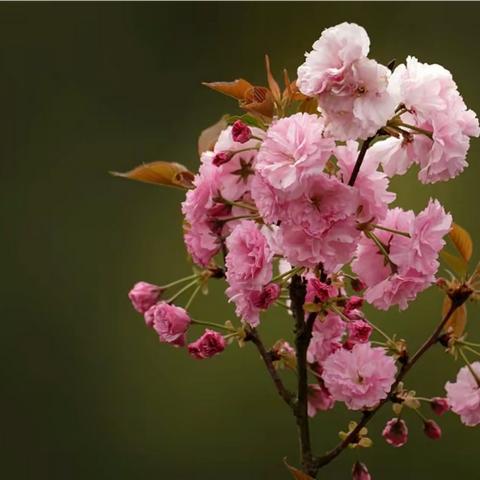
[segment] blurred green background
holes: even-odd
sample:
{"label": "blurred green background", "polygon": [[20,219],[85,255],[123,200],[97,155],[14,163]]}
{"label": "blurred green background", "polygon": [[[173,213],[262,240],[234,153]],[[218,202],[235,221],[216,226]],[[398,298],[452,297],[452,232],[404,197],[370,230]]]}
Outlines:
{"label": "blurred green background", "polygon": [[[275,393],[254,348],[233,346],[220,357],[200,363],[189,358],[184,351],[161,345],[129,304],[126,293],[137,279],[163,284],[189,272],[182,243],[180,205],[184,193],[112,178],[108,170],[126,170],[140,163],[163,159],[197,167],[196,142],[198,133],[225,112],[236,113],[236,103],[201,86],[200,81],[229,80],[240,76],[264,84],[263,53],[269,52],[275,73],[288,66],[292,76],[321,29],[348,20],[366,26],[372,41],[372,56],[384,63],[395,57],[400,61],[410,54],[430,63],[438,62],[451,70],[469,106],[480,113],[478,36],[480,5],[473,3],[128,3],[0,4],[0,87],[1,215],[3,222],[1,383],[0,472],[7,479],[287,479],[282,457],[297,465],[294,422]],[[370,425],[376,448],[359,452],[350,450],[323,471],[319,478],[348,479],[351,465],[360,452],[375,478],[478,478],[478,448],[480,429],[466,429],[452,413],[441,419],[445,439],[436,443],[424,437],[417,417],[407,416],[412,440],[400,450],[387,446],[378,435],[391,412],[384,412]],[[438,196],[478,241],[480,237],[478,214],[479,143],[474,141],[470,153],[471,167],[455,181],[423,188],[412,173],[393,182],[403,206],[420,210],[431,196]],[[439,318],[441,295],[433,290],[426,293],[406,312],[374,313],[371,318],[389,332],[397,331],[417,346]],[[429,353],[407,384],[425,396],[442,394],[444,380],[453,378],[459,366],[438,349]],[[339,406],[333,414],[319,414],[314,423],[313,442],[318,452],[335,444],[338,432],[356,415]],[[198,299],[192,311],[197,318],[221,322],[233,316],[219,284],[213,287],[210,297]],[[268,342],[287,335],[291,322],[278,311],[264,320],[261,330]],[[480,339],[476,307],[470,309],[471,338]]]}

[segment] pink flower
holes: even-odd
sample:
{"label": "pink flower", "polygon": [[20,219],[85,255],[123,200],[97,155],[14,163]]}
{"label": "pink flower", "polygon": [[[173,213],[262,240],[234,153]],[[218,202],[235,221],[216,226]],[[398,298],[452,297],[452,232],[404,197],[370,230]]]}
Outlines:
{"label": "pink flower", "polygon": [[363,298],[361,297],[355,296],[351,296],[346,303],[344,309],[344,314],[348,316],[350,312],[357,310],[361,308],[363,304]]}
{"label": "pink flower", "polygon": [[[354,187],[358,194],[360,211],[357,216],[358,222],[374,221],[378,222],[385,217],[388,209],[388,204],[392,203],[397,196],[393,193],[388,191],[389,184],[389,180],[385,173],[379,171],[380,158],[369,154],[370,148],[363,162],[355,183]],[[344,183],[348,183],[358,156],[359,151],[357,142],[353,141],[349,141],[345,146],[336,146],[335,155],[338,161],[339,173]]]}
{"label": "pink flower", "polygon": [[279,285],[275,283],[270,283],[263,287],[262,291],[254,291],[251,296],[253,305],[257,308],[263,310],[267,310],[278,298],[280,294],[281,289]]}
{"label": "pink flower", "polygon": [[440,416],[444,414],[449,411],[450,407],[446,398],[438,397],[436,397],[431,400],[430,405],[430,406],[434,412],[435,413]]}
{"label": "pink flower", "polygon": [[141,282],[136,283],[129,293],[128,296],[133,306],[138,312],[143,314],[152,306],[157,302],[161,295],[163,291],[162,287],[145,282],[141,281]]}
{"label": "pink flower", "polygon": [[437,440],[441,438],[442,434],[441,428],[439,426],[435,421],[431,420],[426,420],[424,423],[424,432],[426,436],[434,440]]}
{"label": "pink flower", "polygon": [[[480,424],[480,389],[477,381],[469,370],[466,365],[459,371],[455,382],[447,382],[445,386],[447,393],[447,399],[452,411],[460,416],[461,421],[468,426],[474,426]],[[480,377],[480,361],[470,364],[477,377]]]}
{"label": "pink flower", "polygon": [[317,317],[313,327],[312,336],[307,353],[307,359],[309,363],[317,363],[321,364],[324,360],[341,347],[340,341],[345,331],[345,323],[339,316],[329,312],[325,317]]}
{"label": "pink flower", "polygon": [[152,325],[158,335],[161,342],[168,343],[177,346],[184,346],[186,332],[191,322],[189,315],[183,308],[162,302],[151,307],[145,314],[145,318],[147,325]]}
{"label": "pink flower", "polygon": [[304,113],[298,113],[288,117],[282,118],[275,122],[268,130],[257,157],[256,168],[259,173],[269,185],[278,190],[293,192],[300,188],[299,181],[306,176],[316,175],[321,173],[335,146],[334,139],[323,137],[324,121],[316,115]]}
{"label": "pink flower", "polygon": [[272,259],[273,255],[266,238],[260,231],[255,222],[243,219],[234,229],[226,241],[228,252],[226,259],[226,278],[229,285],[226,291],[227,296],[235,303],[237,314],[244,320],[254,326],[258,324],[258,315],[260,308],[255,306],[263,290],[263,287],[269,283],[272,277]]}
{"label": "pink flower", "polygon": [[479,124],[474,112],[467,110],[464,102],[450,73],[441,66],[421,63],[415,57],[408,57],[405,65],[398,65],[391,78],[391,89],[396,91],[398,97],[409,111],[401,115],[401,121],[433,133],[431,139],[424,135],[413,134],[403,139],[389,139],[384,142],[379,142],[372,147],[371,154],[381,159],[387,175],[404,174],[412,164],[417,163],[421,169],[418,176],[422,183],[431,183],[447,180],[456,176],[468,165],[465,159],[469,146],[470,136],[478,137],[480,133]]}
{"label": "pink flower", "polygon": [[334,405],[335,401],[330,394],[323,384],[309,384],[308,387],[308,401],[307,408],[309,417],[314,417],[318,411],[323,411],[331,409]]}
{"label": "pink flower", "polygon": [[365,464],[361,462],[357,461],[356,461],[353,467],[352,472],[352,480],[371,480],[372,478]]}
{"label": "pink flower", "polygon": [[320,302],[324,302],[330,298],[338,295],[338,289],[334,286],[330,284],[325,283],[321,281],[315,277],[310,277],[307,281],[306,293],[305,300],[306,303],[314,303],[316,300]]}
{"label": "pink flower", "polygon": [[199,359],[204,359],[209,358],[222,352],[225,348],[225,340],[223,336],[217,332],[212,330],[206,329],[204,333],[200,338],[193,342],[188,345],[188,351],[190,355],[194,358]]}
{"label": "pink flower", "polygon": [[355,320],[347,323],[348,339],[350,342],[357,343],[366,343],[369,339],[373,330],[371,325],[367,322],[363,320]]}
{"label": "pink flower", "polygon": [[292,265],[300,265],[314,268],[321,262],[326,272],[336,271],[340,266],[350,261],[355,250],[360,233],[356,227],[355,215],[358,205],[356,192],[350,187],[340,182],[337,178],[324,174],[319,174],[314,177],[305,178],[302,185],[303,191],[301,196],[287,203],[280,217],[281,221],[278,237],[285,257]]}
{"label": "pink flower", "polygon": [[386,310],[393,305],[398,305],[401,310],[405,309],[410,301],[435,281],[435,275],[439,267],[438,258],[439,252],[445,243],[443,239],[450,229],[452,218],[444,210],[437,201],[430,200],[428,206],[416,218],[412,211],[404,211],[398,208],[390,210],[380,225],[408,234],[409,237],[376,229],[374,233],[378,238],[389,250],[388,254],[391,264],[386,263],[384,257],[371,239],[364,237],[360,240],[355,259],[352,263],[352,269],[367,286],[364,297],[366,301],[381,309]]}
{"label": "pink flower", "polygon": [[249,127],[245,123],[240,120],[238,120],[233,123],[231,132],[232,134],[232,138],[234,142],[242,143],[246,143],[252,137],[252,133]]}
{"label": "pink flower", "polygon": [[305,54],[306,62],[298,68],[298,79],[297,84],[301,92],[309,96],[316,96],[328,90],[341,90],[345,79],[345,73],[355,61],[367,56],[370,46],[370,40],[364,28],[353,23],[344,23],[325,29],[320,37],[313,45],[313,51]]}
{"label": "pink flower", "polygon": [[280,218],[288,200],[287,196],[282,192],[274,189],[257,171],[251,183],[251,195],[260,214],[265,222],[270,223],[276,223]]}
{"label": "pink flower", "polygon": [[352,350],[340,349],[331,354],[323,363],[323,372],[322,377],[326,386],[335,400],[345,402],[348,408],[352,410],[358,410],[375,406],[378,402],[386,397],[394,381],[396,369],[394,360],[388,356],[383,348],[372,348],[369,343],[359,343],[353,346]]}
{"label": "pink flower", "polygon": [[385,439],[387,443],[395,447],[399,447],[404,446],[408,439],[408,429],[406,423],[402,420],[397,418],[393,418],[387,422],[382,434]]}

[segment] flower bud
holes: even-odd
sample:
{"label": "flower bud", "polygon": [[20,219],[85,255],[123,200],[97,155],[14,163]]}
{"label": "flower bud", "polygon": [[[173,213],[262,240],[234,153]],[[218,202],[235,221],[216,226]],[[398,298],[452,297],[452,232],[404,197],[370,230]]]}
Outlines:
{"label": "flower bud", "polygon": [[364,290],[366,287],[365,283],[358,278],[353,278],[355,279],[351,279],[351,286],[354,291],[358,292]]}
{"label": "flower bud", "polygon": [[261,292],[254,291],[251,296],[252,304],[257,308],[264,310],[268,309],[278,298],[280,294],[281,289],[279,285],[275,283],[271,283],[265,286],[264,286]]}
{"label": "flower bud", "polygon": [[431,401],[430,405],[435,414],[440,415],[442,415],[447,412],[450,408],[448,402],[446,398],[438,397],[434,397]]}
{"label": "flower bud", "polygon": [[353,466],[352,471],[352,480],[371,480],[372,478],[365,464],[361,462],[357,461]]}
{"label": "flower bud", "polygon": [[307,289],[306,298],[312,301],[316,299],[321,302],[328,300],[334,293],[334,288],[327,284],[322,282],[316,278],[309,278],[307,285]]}
{"label": "flower bud", "polygon": [[180,307],[162,302],[154,305],[145,313],[145,320],[148,326],[152,326],[157,333],[161,342],[170,344],[174,346],[184,346],[186,332],[191,322],[190,318],[186,311]]}
{"label": "flower bud", "polygon": [[308,399],[307,409],[309,417],[314,417],[318,411],[324,411],[332,408],[335,402],[332,396],[328,390],[323,384],[323,382],[320,384],[312,384],[308,385],[308,394],[307,401]]}
{"label": "flower bud", "polygon": [[350,342],[357,343],[366,343],[369,339],[373,329],[371,325],[367,322],[363,320],[355,320],[347,323],[347,328],[349,336],[348,339]]}
{"label": "flower bud", "polygon": [[190,355],[194,358],[199,360],[209,358],[217,354],[222,352],[225,348],[225,340],[223,336],[217,332],[212,330],[206,329],[204,333],[200,338],[193,342],[188,345],[188,351]]}
{"label": "flower bud", "polygon": [[356,310],[362,307],[363,303],[363,298],[361,297],[355,296],[351,296],[347,302],[344,308],[345,308],[345,313],[348,317],[348,313],[354,310]]}
{"label": "flower bud", "polygon": [[402,420],[397,418],[393,418],[387,422],[382,434],[385,439],[387,443],[395,447],[401,447],[407,442],[408,438],[408,429],[406,423]]}
{"label": "flower bud", "polygon": [[441,428],[439,426],[435,421],[431,420],[426,420],[424,423],[424,432],[426,436],[434,440],[437,440],[441,438],[442,434]]}
{"label": "flower bud", "polygon": [[214,157],[212,161],[213,165],[217,166],[217,167],[229,162],[231,159],[233,155],[229,152],[218,152]]}
{"label": "flower bud", "polygon": [[249,127],[245,123],[238,119],[232,126],[232,137],[235,142],[242,143],[246,143],[252,137],[252,133]]}
{"label": "flower bud", "polygon": [[152,306],[157,302],[164,290],[160,287],[146,282],[141,281],[141,282],[136,283],[129,293],[128,296],[133,306],[138,312],[143,314]]}

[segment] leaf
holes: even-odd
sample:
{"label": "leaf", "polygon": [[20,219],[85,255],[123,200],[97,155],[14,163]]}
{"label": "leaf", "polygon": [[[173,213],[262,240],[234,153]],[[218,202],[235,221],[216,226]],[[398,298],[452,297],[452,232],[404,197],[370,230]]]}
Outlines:
{"label": "leaf", "polygon": [[307,99],[303,100],[299,107],[299,111],[305,113],[315,114],[318,113],[318,104],[316,99],[314,98],[305,98]]}
{"label": "leaf", "polygon": [[468,232],[462,227],[454,223],[450,232],[449,235],[456,248],[466,262],[470,260],[473,250],[473,243],[471,238]]}
{"label": "leaf", "polygon": [[233,115],[228,117],[227,120],[228,125],[232,125],[235,121],[240,120],[249,126],[256,127],[263,130],[267,130],[267,127],[261,118],[254,116],[250,114],[246,114],[242,115]]}
{"label": "leaf", "polygon": [[265,60],[267,76],[268,85],[273,97],[277,103],[280,103],[281,99],[281,93],[280,88],[277,82],[273,76],[271,72],[269,56],[265,53]]}
{"label": "leaf", "polygon": [[[456,309],[447,322],[444,328],[445,331],[450,331],[455,338],[460,338],[463,334],[466,326],[467,320],[467,312],[466,305],[462,304],[459,308]],[[447,295],[444,299],[442,310],[442,316],[445,316],[448,312],[451,306],[451,300]]]}
{"label": "leaf", "polygon": [[192,182],[195,175],[186,168],[186,167],[178,163],[170,162],[157,161],[152,163],[143,164],[125,173],[117,172],[110,172],[112,175],[125,178],[158,185],[170,186],[180,188],[192,188]]}
{"label": "leaf", "polygon": [[240,101],[240,107],[246,110],[258,113],[266,117],[271,118],[273,115],[274,105],[272,93],[268,89],[264,87],[258,86],[254,86],[245,92],[245,96],[243,100]]}
{"label": "leaf", "polygon": [[227,126],[228,115],[223,115],[217,122],[209,127],[202,131],[198,139],[198,152],[200,156],[204,151],[213,150],[214,146],[217,141],[220,134]]}
{"label": "leaf", "polygon": [[312,477],[298,469],[289,465],[286,460],[286,458],[283,459],[285,465],[292,475],[294,479],[299,480],[314,480],[313,477]]}
{"label": "leaf", "polygon": [[254,87],[249,82],[245,80],[240,78],[230,82],[211,82],[209,83],[205,82],[201,83],[215,91],[216,91],[239,100],[243,100],[247,91]]}
{"label": "leaf", "polygon": [[463,277],[467,270],[467,264],[464,258],[454,255],[444,250],[440,251],[440,256],[445,263],[456,273],[457,273],[459,277]]}

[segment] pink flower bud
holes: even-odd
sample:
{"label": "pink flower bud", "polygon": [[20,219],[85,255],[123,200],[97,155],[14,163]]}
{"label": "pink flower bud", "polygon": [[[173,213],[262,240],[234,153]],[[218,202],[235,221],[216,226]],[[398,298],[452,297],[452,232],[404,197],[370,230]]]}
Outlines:
{"label": "pink flower bud", "polygon": [[358,278],[353,278],[355,279],[351,279],[351,286],[354,291],[358,292],[364,290],[366,287],[365,283],[363,282]]}
{"label": "pink flower bud", "polygon": [[232,137],[235,142],[242,143],[246,143],[252,137],[252,133],[249,127],[245,123],[238,119],[232,126]]}
{"label": "pink flower bud", "polygon": [[372,478],[365,464],[361,462],[357,461],[353,466],[352,471],[352,479],[355,480],[371,480]]}
{"label": "pink flower bud", "polygon": [[408,438],[408,429],[406,423],[402,420],[397,418],[393,418],[387,422],[382,434],[385,439],[387,443],[395,447],[401,447],[407,442]]}
{"label": "pink flower bud", "polygon": [[212,161],[213,165],[217,166],[217,167],[229,162],[231,159],[233,155],[229,152],[218,152],[214,157]]}
{"label": "pink flower bud", "polygon": [[434,440],[437,440],[441,438],[442,434],[441,428],[439,426],[435,421],[431,420],[426,420],[424,423],[424,432],[426,436]]}
{"label": "pink flower bud", "polygon": [[129,293],[128,296],[133,306],[138,312],[143,314],[152,306],[157,302],[161,295],[163,291],[161,287],[145,282],[141,281],[141,282],[136,283]]}
{"label": "pink flower bud", "polygon": [[314,417],[318,411],[323,411],[331,409],[334,405],[335,401],[330,393],[321,381],[321,384],[312,384],[308,385],[307,409],[309,417]]}
{"label": "pink flower bud", "polygon": [[366,343],[369,339],[373,329],[371,325],[367,322],[363,320],[355,320],[347,323],[347,328],[349,336],[348,340],[355,343]]}
{"label": "pink flower bud", "polygon": [[166,343],[176,346],[185,346],[185,334],[191,322],[190,318],[186,311],[180,307],[162,302],[151,307],[145,314],[145,320],[148,325],[153,327],[159,336],[160,341]]}
{"label": "pink flower bud", "polygon": [[307,284],[307,288],[306,299],[307,299],[313,302],[316,299],[322,303],[335,294],[335,290],[332,286],[322,282],[316,278],[310,278]]}
{"label": "pink flower bud", "polygon": [[225,348],[225,340],[223,336],[217,332],[212,330],[206,329],[204,333],[200,338],[193,342],[188,345],[188,351],[190,355],[194,358],[199,360],[209,358],[217,354],[222,352]]}
{"label": "pink flower bud", "polygon": [[363,298],[361,297],[355,296],[351,296],[347,302],[344,308],[345,310],[345,314],[348,315],[348,313],[354,310],[360,309],[362,307],[363,303]]}
{"label": "pink flower bud", "polygon": [[431,401],[430,405],[433,411],[438,415],[442,415],[447,412],[450,408],[448,402],[446,398],[438,397],[434,397]]}
{"label": "pink flower bud", "polygon": [[257,308],[264,310],[268,309],[278,298],[280,294],[281,289],[279,285],[275,283],[271,283],[265,286],[264,286],[261,292],[256,291],[252,292],[251,297],[252,304]]}

